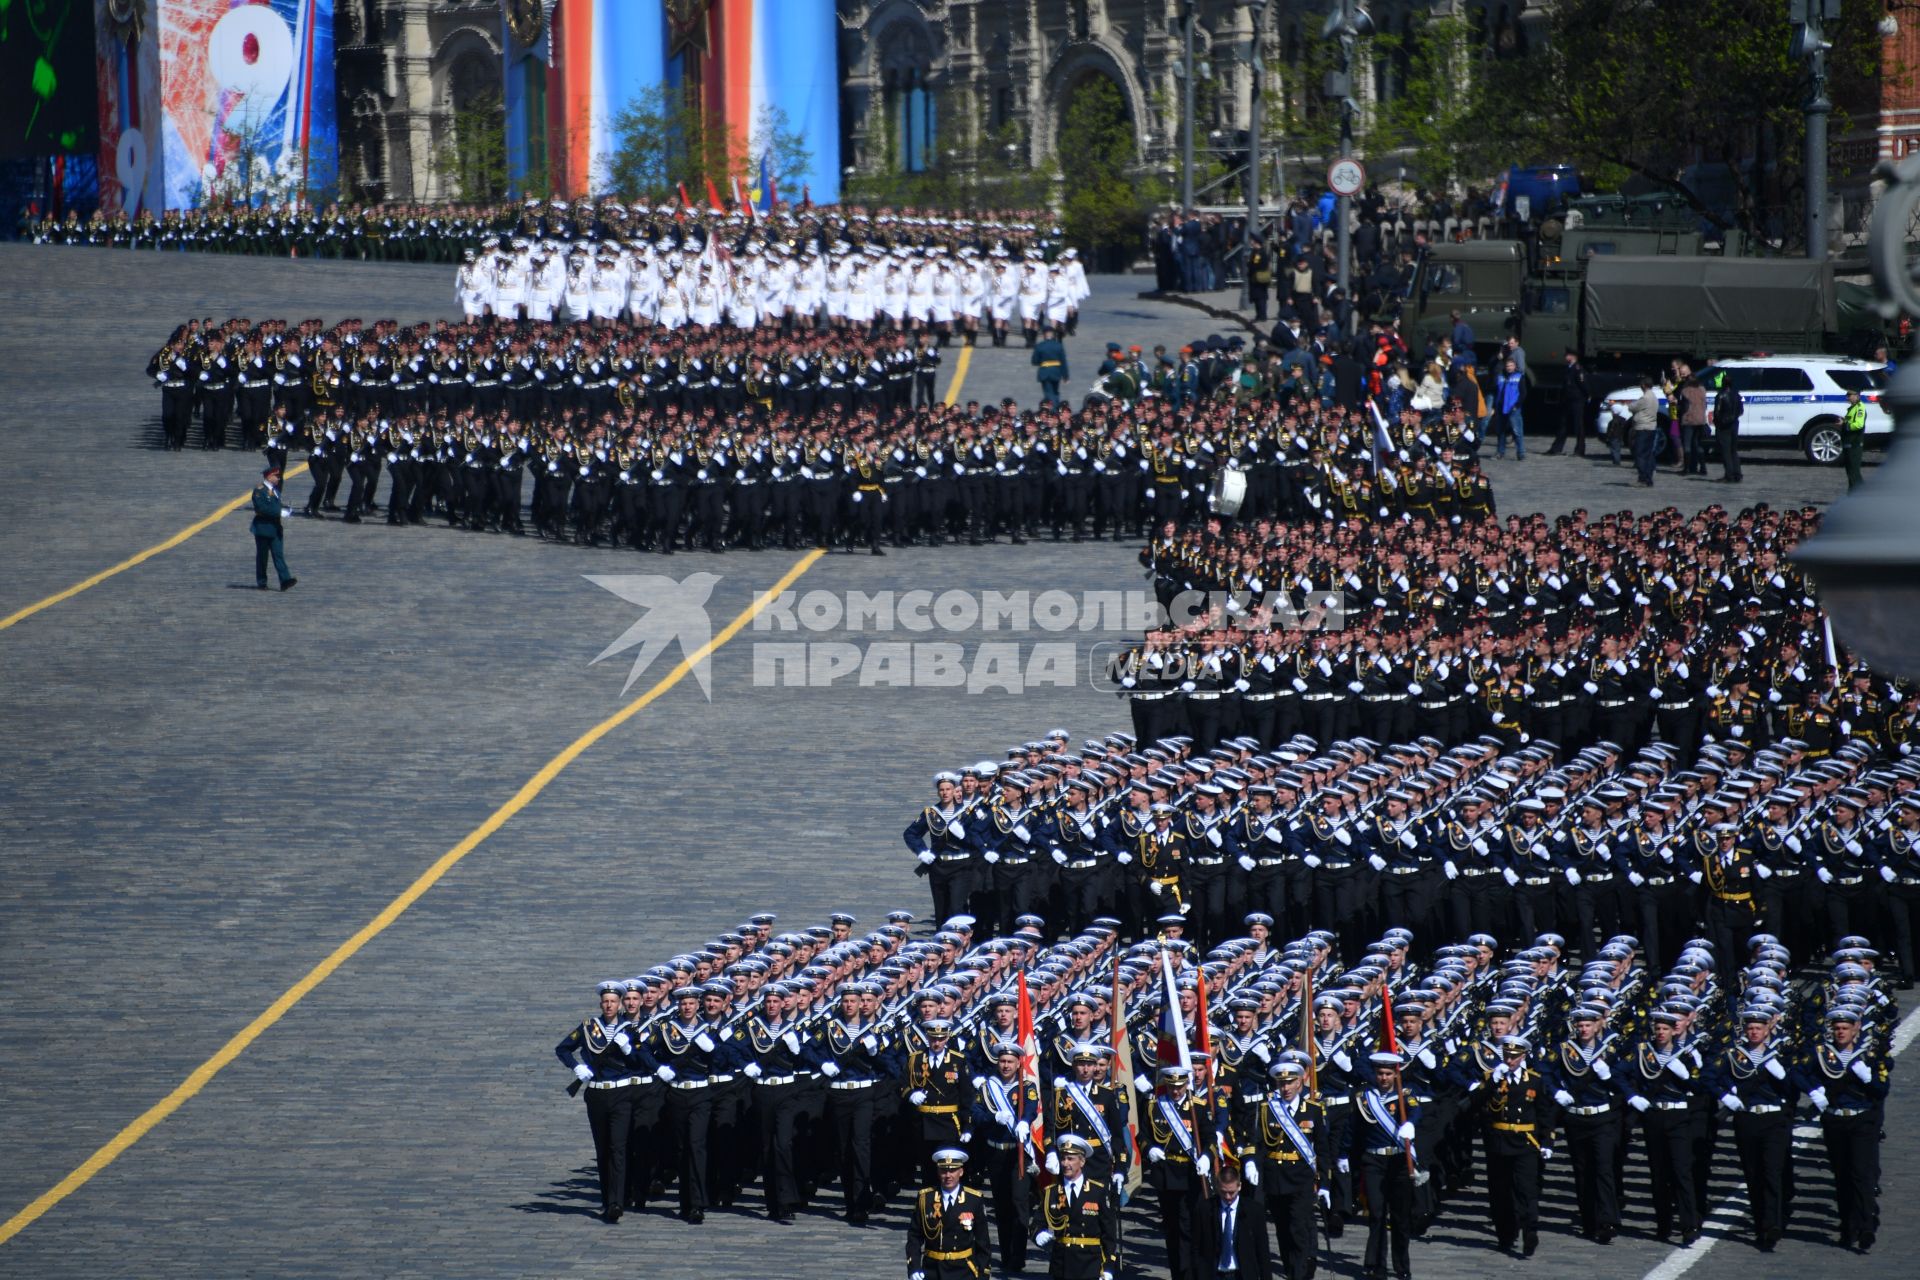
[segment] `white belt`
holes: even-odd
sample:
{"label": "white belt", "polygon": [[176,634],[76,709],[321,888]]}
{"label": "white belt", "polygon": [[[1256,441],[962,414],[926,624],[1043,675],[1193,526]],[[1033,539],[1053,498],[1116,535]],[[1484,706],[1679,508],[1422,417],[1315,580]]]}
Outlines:
{"label": "white belt", "polygon": [[1255,860],[1256,866],[1263,867],[1269,867],[1285,865],[1288,860],[1283,858],[1260,858]]}
{"label": "white belt", "polygon": [[1098,865],[1098,860],[1090,858],[1088,859],[1072,860],[1065,864],[1068,869],[1087,869],[1092,868]]}
{"label": "white belt", "polygon": [[1582,1107],[1569,1107],[1564,1109],[1566,1114],[1585,1117],[1607,1113],[1612,1109],[1612,1103],[1604,1103],[1596,1106]]}
{"label": "white belt", "polygon": [[1744,1108],[1749,1114],[1762,1115],[1778,1113],[1786,1109],[1783,1105],[1773,1104],[1752,1104]]}
{"label": "white belt", "polygon": [[627,1077],[618,1080],[606,1081],[595,1080],[587,1082],[585,1087],[589,1089],[602,1090],[623,1088],[640,1083],[640,1079],[636,1077]]}
{"label": "white belt", "polygon": [[707,1080],[689,1081],[674,1080],[670,1082],[670,1087],[680,1090],[688,1090],[704,1088],[711,1082]]}
{"label": "white belt", "polygon": [[771,1077],[761,1077],[754,1082],[763,1086],[784,1085],[794,1083],[797,1077],[793,1075]]}
{"label": "white belt", "polygon": [[1224,864],[1224,857],[1218,858],[1191,858],[1188,865],[1206,867],[1219,866]]}
{"label": "white belt", "polygon": [[1691,1101],[1654,1101],[1652,1105],[1657,1109],[1670,1111],[1689,1109],[1692,1105]]}
{"label": "white belt", "polygon": [[833,1090],[847,1090],[870,1087],[880,1082],[876,1080],[849,1080],[847,1081],[834,1081],[829,1084],[829,1088]]}
{"label": "white belt", "polygon": [[961,861],[968,860],[972,855],[968,853],[960,854],[945,854],[937,855],[937,859],[942,862]]}

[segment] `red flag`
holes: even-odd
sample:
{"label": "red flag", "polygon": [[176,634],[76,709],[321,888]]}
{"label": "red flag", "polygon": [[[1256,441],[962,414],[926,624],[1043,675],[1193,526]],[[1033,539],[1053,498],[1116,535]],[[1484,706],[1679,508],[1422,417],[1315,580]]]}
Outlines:
{"label": "red flag", "polygon": [[802,211],[810,211],[812,207],[810,196],[810,185],[803,183],[803,199],[801,207]]}
{"label": "red flag", "polygon": [[765,182],[767,192],[766,199],[768,210],[778,209],[778,196],[777,181],[770,175]]}
{"label": "red flag", "polygon": [[691,206],[691,201],[683,181],[676,184],[680,202],[683,211]]}
{"label": "red flag", "polygon": [[1302,971],[1301,1024],[1299,1030],[1299,1044],[1305,1047],[1309,1090],[1318,1093],[1317,1074],[1317,1051],[1314,1022],[1312,973],[1310,969]]}
{"label": "red flag", "polygon": [[710,210],[716,214],[724,213],[724,209],[717,189],[711,176],[705,178]]}
{"label": "red flag", "polygon": [[[1026,974],[1023,970],[1018,975],[1018,1031],[1021,1060],[1020,1075],[1023,1084],[1032,1084],[1036,1098],[1039,1091],[1039,1050]],[[1047,1149],[1044,1131],[1044,1111],[1036,1114],[1031,1126],[1031,1141],[1033,1151],[1043,1156]]]}
{"label": "red flag", "polygon": [[1399,1053],[1391,1001],[1390,987],[1383,983],[1382,991],[1384,1035],[1387,1051]]}

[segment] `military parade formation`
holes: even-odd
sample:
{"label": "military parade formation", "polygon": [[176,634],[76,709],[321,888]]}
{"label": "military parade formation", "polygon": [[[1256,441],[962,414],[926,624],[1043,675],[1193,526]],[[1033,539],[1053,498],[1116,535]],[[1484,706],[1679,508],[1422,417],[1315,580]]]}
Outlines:
{"label": "military parade formation", "polygon": [[1201,518],[1222,472],[1241,477],[1247,517],[1337,515],[1364,520],[1405,511],[1452,521],[1491,515],[1492,488],[1448,424],[1400,423],[1387,452],[1357,412],[1277,393],[1237,401],[1228,394],[1233,354],[1223,347],[1195,359],[1192,395],[1145,381],[1136,400],[1096,392],[1082,406],[948,405],[937,393],[944,337],[936,331],[832,332],[765,319],[750,330],[667,331],[654,325],[595,326],[482,318],[461,323],[192,321],[178,328],[147,366],[160,393],[163,446],[184,451],[197,418],[201,446],[261,449],[279,467],[304,453],[312,483],[304,514],[359,520],[384,507],[389,525],[443,518],[452,525],[646,549],[881,545],[1138,536],[1152,524]]}
{"label": "military parade formation", "polygon": [[[1904,886],[1907,911],[1920,885],[1920,765],[1853,740],[1819,761],[1792,739],[1713,763],[1700,783],[1659,743],[1629,754],[1607,743],[1562,757],[1550,746],[1341,743],[1227,741],[1203,753],[1179,736],[1143,746],[1122,732],[1081,744],[1059,731],[938,779],[905,841],[932,882],[938,930],[916,937],[909,911],[864,934],[850,915],[787,933],[767,914],[599,993],[600,1008],[555,1047],[585,1093],[609,1221],[670,1190],[686,1221],[743,1201],[753,1182],[776,1223],[827,1199],[856,1226],[891,1207],[905,1214],[910,1277],[1005,1274],[1307,1277],[1362,1226],[1365,1275],[1411,1275],[1413,1244],[1482,1178],[1494,1238],[1519,1257],[1539,1248],[1541,1180],[1558,1152],[1572,1171],[1582,1237],[1605,1246],[1622,1230],[1631,1154],[1645,1160],[1657,1238],[1691,1245],[1708,1213],[1713,1153],[1724,1143],[1736,1151],[1754,1245],[1771,1251],[1793,1214],[1792,1125],[1803,1112],[1818,1124],[1833,1177],[1838,1243],[1864,1252],[1876,1239],[1879,1129],[1908,957],[1870,944],[1897,904],[1845,896],[1802,953],[1780,931],[1806,917],[1775,879]],[[1163,1260],[1146,1267],[1124,1234],[1138,1200],[1150,1208]],[[1656,929],[1675,938],[1657,960]]]}

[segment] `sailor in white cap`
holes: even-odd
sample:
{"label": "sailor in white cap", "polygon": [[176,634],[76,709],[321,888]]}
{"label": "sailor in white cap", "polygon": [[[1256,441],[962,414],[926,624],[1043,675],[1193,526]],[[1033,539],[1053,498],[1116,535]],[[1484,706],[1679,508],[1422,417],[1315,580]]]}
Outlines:
{"label": "sailor in white cap", "polygon": [[588,1116],[594,1141],[604,1217],[609,1223],[618,1222],[623,1214],[627,1159],[627,1135],[632,1123],[633,1089],[629,1088],[637,1074],[633,1028],[622,1013],[624,985],[617,981],[604,981],[597,985],[598,1014],[583,1021],[555,1047],[557,1058],[577,1077],[569,1092],[584,1089]]}

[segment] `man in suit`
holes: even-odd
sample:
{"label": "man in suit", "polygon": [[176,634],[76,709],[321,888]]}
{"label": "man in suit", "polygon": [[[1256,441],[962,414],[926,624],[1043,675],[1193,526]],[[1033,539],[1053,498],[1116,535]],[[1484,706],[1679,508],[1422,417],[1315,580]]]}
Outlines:
{"label": "man in suit", "polygon": [[1270,1280],[1273,1274],[1270,1243],[1259,1195],[1244,1195],[1241,1170],[1230,1162],[1222,1164],[1216,1182],[1217,1195],[1207,1220],[1210,1228],[1198,1243],[1195,1276],[1207,1280]]}
{"label": "man in suit", "polygon": [[253,490],[251,497],[253,512],[251,527],[256,546],[256,586],[262,590],[267,588],[267,565],[270,556],[278,577],[280,588],[283,592],[292,588],[297,582],[288,569],[283,550],[283,527],[284,505],[280,494],[281,472],[277,467],[269,467],[263,473],[262,483]]}
{"label": "man in suit", "polygon": [[1117,1193],[1107,1181],[1087,1175],[1086,1165],[1093,1145],[1080,1135],[1065,1132],[1056,1139],[1056,1159],[1059,1166],[1058,1180],[1046,1188],[1041,1197],[1041,1228],[1035,1235],[1035,1245],[1050,1249],[1048,1269],[1050,1280],[1104,1280],[1118,1272],[1120,1243]]}

